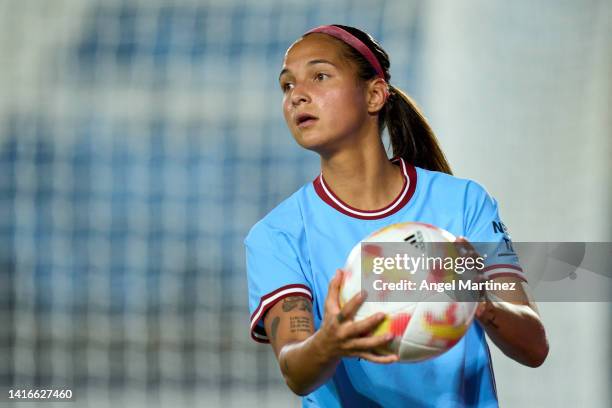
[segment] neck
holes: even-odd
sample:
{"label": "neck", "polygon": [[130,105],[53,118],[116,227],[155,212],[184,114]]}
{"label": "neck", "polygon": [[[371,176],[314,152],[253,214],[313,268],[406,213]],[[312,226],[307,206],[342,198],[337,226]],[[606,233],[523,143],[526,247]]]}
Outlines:
{"label": "neck", "polygon": [[404,183],[404,179],[400,167],[392,164],[388,159],[382,142],[379,138],[369,146],[354,146],[354,148],[346,148],[336,154],[321,157],[321,168],[325,184],[344,202],[352,207],[363,210],[375,210],[385,207],[395,199],[400,193]]}

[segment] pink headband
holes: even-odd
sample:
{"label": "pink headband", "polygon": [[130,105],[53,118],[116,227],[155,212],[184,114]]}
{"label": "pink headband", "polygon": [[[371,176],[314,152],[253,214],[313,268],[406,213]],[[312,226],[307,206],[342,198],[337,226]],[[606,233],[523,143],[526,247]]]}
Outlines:
{"label": "pink headband", "polygon": [[370,49],[359,39],[347,31],[339,27],[331,25],[325,25],[317,27],[306,32],[305,34],[316,33],[323,33],[329,35],[342,41],[349,45],[359,52],[372,66],[375,70],[378,76],[384,80],[385,78],[384,72],[378,60]]}

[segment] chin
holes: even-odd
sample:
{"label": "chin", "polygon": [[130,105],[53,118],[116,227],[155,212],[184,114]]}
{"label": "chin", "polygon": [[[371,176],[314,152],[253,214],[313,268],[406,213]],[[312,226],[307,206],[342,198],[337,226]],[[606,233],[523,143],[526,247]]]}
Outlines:
{"label": "chin", "polygon": [[333,150],[333,146],[338,145],[340,137],[333,137],[326,135],[313,131],[308,131],[306,132],[294,133],[293,135],[295,140],[302,148],[321,154]]}
{"label": "chin", "polygon": [[303,148],[312,151],[316,153],[321,154],[330,150],[333,145],[333,141],[323,139],[323,138],[303,138],[299,139],[296,139],[297,143]]}
{"label": "chin", "polygon": [[309,131],[311,132],[297,132],[293,134],[295,141],[302,147],[309,150],[313,150],[322,145],[326,144],[326,138],[319,134],[315,132]]}

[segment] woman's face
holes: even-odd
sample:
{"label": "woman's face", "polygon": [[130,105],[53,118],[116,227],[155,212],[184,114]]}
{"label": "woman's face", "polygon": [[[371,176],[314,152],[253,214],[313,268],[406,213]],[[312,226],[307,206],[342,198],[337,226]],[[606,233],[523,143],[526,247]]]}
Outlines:
{"label": "woman's face", "polygon": [[321,153],[334,151],[351,142],[363,127],[368,117],[365,88],[357,76],[355,66],[347,61],[342,55],[341,45],[335,39],[323,34],[311,34],[297,41],[287,50],[279,80],[283,94],[283,110],[285,119],[293,136],[302,147]]}

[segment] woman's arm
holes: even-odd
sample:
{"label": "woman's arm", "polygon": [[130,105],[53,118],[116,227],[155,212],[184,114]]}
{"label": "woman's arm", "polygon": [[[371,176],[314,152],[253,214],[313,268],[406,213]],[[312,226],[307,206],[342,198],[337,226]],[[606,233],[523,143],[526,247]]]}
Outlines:
{"label": "woman's arm", "polygon": [[284,299],[276,304],[268,313],[264,319],[266,332],[279,363],[280,369],[287,384],[292,391],[299,395],[306,395],[323,383],[332,375],[339,360],[326,355],[322,347],[318,345],[318,339],[314,334],[312,310],[312,303],[308,298],[300,296],[292,296]]}
{"label": "woman's arm", "polygon": [[272,307],[264,319],[264,325],[279,364],[282,373],[290,389],[298,395],[307,395],[324,383],[332,376],[341,357],[350,356],[363,358],[377,363],[389,363],[397,361],[397,355],[380,356],[369,351],[392,340],[392,335],[368,336],[384,318],[384,314],[377,314],[358,322],[353,322],[353,316],[365,300],[365,294],[359,294],[352,298],[343,308],[339,307],[338,298],[341,280],[341,276],[337,273],[330,283],[326,300],[324,319],[319,330],[315,331],[314,326],[311,301],[307,297],[295,296],[285,298]]}
{"label": "woman's arm", "polygon": [[[523,281],[517,277],[500,277],[492,279],[493,282],[510,283],[514,290],[490,290],[484,293],[485,301],[481,302],[476,311],[476,318],[483,327],[488,335],[504,354],[522,364],[532,367],[539,367],[547,357],[549,348],[544,327],[540,319],[535,302],[530,301],[528,294],[524,290]],[[462,256],[476,258],[480,255],[464,237],[458,237],[455,241]]]}
{"label": "woman's arm", "polygon": [[522,282],[519,278],[509,277],[501,277],[492,280],[496,282],[514,283],[515,291],[490,291],[486,294],[487,299],[478,306],[476,316],[488,335],[504,354],[522,364],[532,367],[539,367],[547,357],[549,349],[545,331],[534,302],[530,302],[528,296],[523,289]]}

